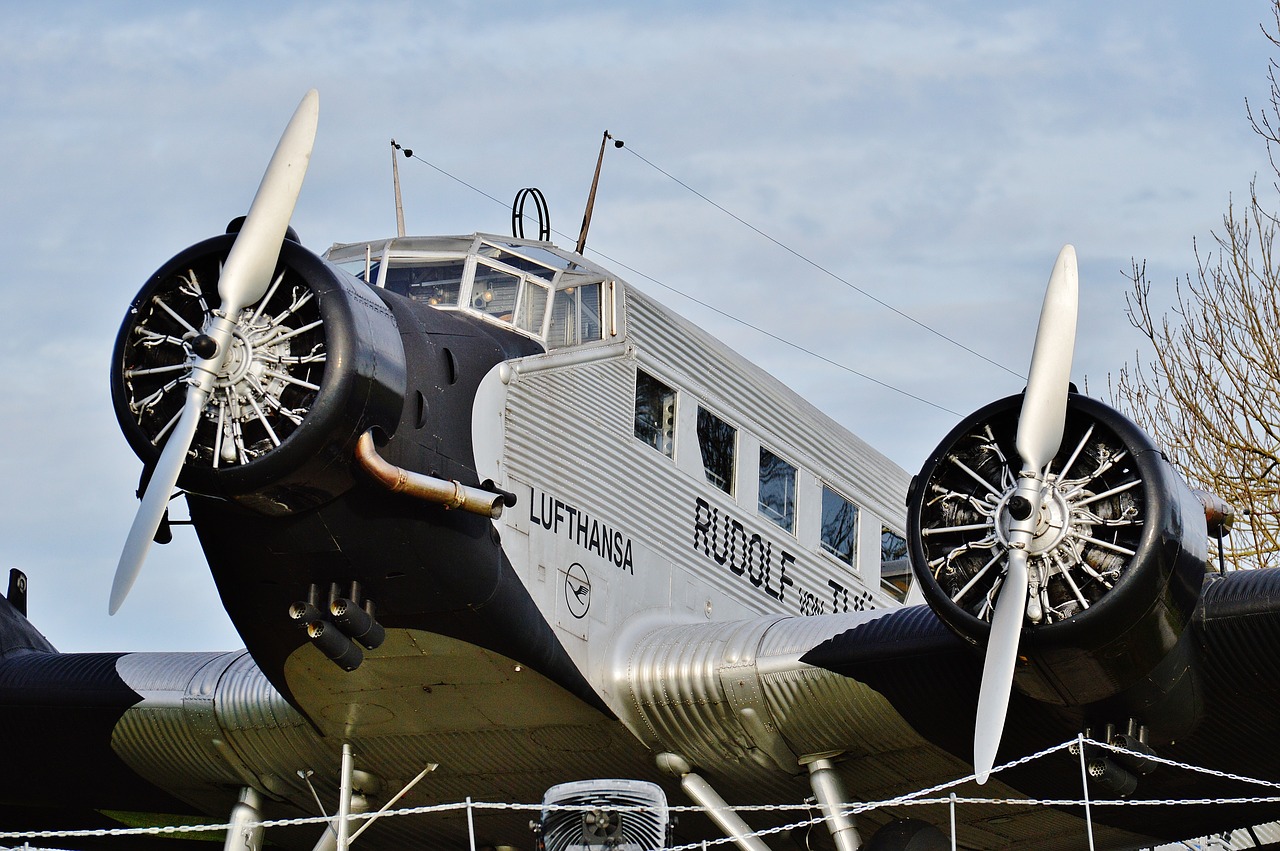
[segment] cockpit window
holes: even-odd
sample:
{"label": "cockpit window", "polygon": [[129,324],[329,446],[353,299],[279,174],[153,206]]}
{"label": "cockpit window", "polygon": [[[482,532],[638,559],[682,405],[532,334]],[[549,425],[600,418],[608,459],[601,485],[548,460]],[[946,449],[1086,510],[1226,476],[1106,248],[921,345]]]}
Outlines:
{"label": "cockpit window", "polygon": [[479,234],[468,237],[400,237],[378,243],[335,244],[326,254],[326,259],[367,283],[433,306],[482,315],[488,320],[503,323],[544,342],[548,350],[601,340],[607,334],[618,334],[618,282],[607,279],[591,262],[565,255],[544,242],[532,244]]}
{"label": "cockpit window", "polygon": [[600,339],[602,335],[601,308],[601,284],[596,282],[561,289],[556,292],[552,310],[551,322],[547,340],[548,348],[557,348]]}
{"label": "cockpit window", "polygon": [[471,294],[471,307],[501,321],[514,324],[521,329],[540,336],[542,332],[549,295],[549,287],[532,278],[489,266],[481,261],[476,267]]}
{"label": "cockpit window", "polygon": [[[442,307],[457,307],[465,268],[465,260],[432,261],[414,258],[393,258],[388,263],[385,285],[386,289],[415,300]],[[380,275],[379,262],[374,262],[370,276],[374,283]]]}
{"label": "cockpit window", "polygon": [[546,315],[549,296],[549,288],[535,281],[527,279],[521,292],[516,318],[516,326],[521,329],[537,335],[541,336]]}
{"label": "cockpit window", "polygon": [[481,264],[477,264],[471,294],[471,308],[511,324],[514,320],[514,314],[521,281],[520,276]]}
{"label": "cockpit window", "polygon": [[[341,268],[348,273],[362,280],[365,280],[366,267],[367,265],[365,258],[360,257],[346,260],[335,263]],[[376,275],[374,279],[376,282]]]}
{"label": "cockpit window", "polygon": [[568,261],[558,255],[535,246],[519,245],[502,245],[484,242],[478,250],[478,255],[492,258],[513,267],[538,276],[550,281],[556,271],[568,268]]}

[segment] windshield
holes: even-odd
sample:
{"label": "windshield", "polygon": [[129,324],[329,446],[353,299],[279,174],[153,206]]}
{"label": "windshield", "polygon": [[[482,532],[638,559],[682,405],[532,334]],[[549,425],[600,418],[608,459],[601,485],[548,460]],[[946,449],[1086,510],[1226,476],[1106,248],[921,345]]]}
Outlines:
{"label": "windshield", "polygon": [[[439,261],[428,261],[412,258],[392,258],[387,265],[385,277],[381,282],[386,289],[416,300],[437,306],[457,307],[465,272],[465,261],[460,259]],[[370,277],[377,283],[382,276],[381,262],[374,262]]]}

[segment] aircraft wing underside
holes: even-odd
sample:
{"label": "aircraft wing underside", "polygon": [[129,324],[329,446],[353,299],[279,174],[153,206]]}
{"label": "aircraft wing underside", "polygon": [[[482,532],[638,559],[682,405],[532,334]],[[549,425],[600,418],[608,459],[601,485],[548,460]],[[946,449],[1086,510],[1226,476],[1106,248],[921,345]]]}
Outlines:
{"label": "aircraft wing underside", "polygon": [[[1194,728],[1174,741],[1152,743],[1157,757],[1272,782],[1280,781],[1280,748],[1272,733],[1280,724],[1276,693],[1280,686],[1280,571],[1238,571],[1208,581],[1191,626],[1200,652],[1199,679],[1186,694],[1199,705],[1180,708],[1199,719]],[[983,659],[952,634],[926,606],[901,609],[836,636],[804,656],[805,661],[859,680],[884,695],[913,728],[935,745],[964,759],[971,752],[974,715]],[[1094,738],[1101,738],[1104,708],[1091,707],[1089,712],[1034,700],[1014,690],[998,764],[1060,743],[1093,726]],[[1163,836],[1196,836],[1223,829],[1223,825],[1256,824],[1278,817],[1280,808],[1273,804],[1160,808],[1114,807],[1095,809],[1094,820],[1142,833],[1158,822]],[[1139,778],[1132,800],[1247,797],[1275,792],[1164,765]],[[1057,757],[1061,770],[1046,770],[1040,762],[1011,769],[998,777],[1021,792],[1038,798],[1079,799],[1081,794],[1078,758]]]}

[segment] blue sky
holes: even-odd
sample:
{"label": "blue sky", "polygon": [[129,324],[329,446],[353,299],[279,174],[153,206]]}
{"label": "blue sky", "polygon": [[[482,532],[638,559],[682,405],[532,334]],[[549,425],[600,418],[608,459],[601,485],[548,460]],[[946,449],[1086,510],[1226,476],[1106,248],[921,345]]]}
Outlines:
{"label": "blue sky", "polygon": [[[1254,176],[1271,192],[1266,149],[1248,128],[1243,103],[1266,104],[1269,45],[1257,26],[1272,19],[1268,2],[1026,4],[1008,2],[724,3],[62,3],[43,6],[0,0],[0,442],[0,567],[20,566],[31,575],[33,619],[61,650],[216,649],[238,645],[189,529],[153,555],[120,616],[105,616],[110,579],[132,514],[139,465],[116,430],[107,387],[110,352],[124,309],[149,273],[184,246],[217,232],[247,207],[282,126],[307,88],[321,91],[320,136],[294,224],[312,249],[394,233],[389,139],[504,202],[498,205],[415,161],[401,161],[408,230],[423,233],[507,232],[510,200],[525,185],[545,191],[556,230],[576,235],[601,133],[607,128],[629,147],[609,152],[588,247],[651,278],[623,275],[731,343],[908,469],[914,469],[962,413],[1021,388],[1021,379],[931,334],[769,242],[630,154],[639,154],[830,273],[1017,373],[1025,372],[1044,284],[1060,245],[1073,241],[1080,256],[1082,309],[1075,375],[1096,393],[1142,342],[1123,316],[1130,258],[1145,259],[1159,298],[1168,300],[1176,277],[1193,270],[1193,238],[1205,246],[1232,197],[1244,199]],[[722,315],[728,313],[932,404],[923,404],[777,342]]]}

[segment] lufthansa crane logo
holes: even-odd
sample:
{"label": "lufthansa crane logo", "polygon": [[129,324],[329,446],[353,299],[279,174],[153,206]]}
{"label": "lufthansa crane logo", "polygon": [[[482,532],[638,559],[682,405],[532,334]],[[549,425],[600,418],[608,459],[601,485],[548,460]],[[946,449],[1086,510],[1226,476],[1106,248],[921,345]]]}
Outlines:
{"label": "lufthansa crane logo", "polygon": [[567,570],[565,574],[565,597],[568,610],[574,618],[579,619],[584,618],[590,608],[591,594],[591,587],[588,575],[584,567],[579,563],[574,562]]}

